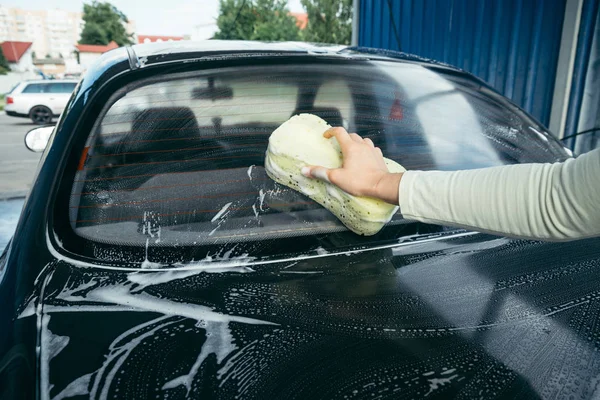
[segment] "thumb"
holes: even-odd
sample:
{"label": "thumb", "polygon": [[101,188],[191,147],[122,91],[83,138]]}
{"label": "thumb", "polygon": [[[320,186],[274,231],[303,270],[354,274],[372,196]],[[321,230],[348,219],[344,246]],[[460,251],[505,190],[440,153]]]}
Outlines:
{"label": "thumb", "polygon": [[306,166],[301,168],[301,172],[305,177],[317,179],[326,182],[331,183],[329,176],[330,169],[324,167],[316,166]]}

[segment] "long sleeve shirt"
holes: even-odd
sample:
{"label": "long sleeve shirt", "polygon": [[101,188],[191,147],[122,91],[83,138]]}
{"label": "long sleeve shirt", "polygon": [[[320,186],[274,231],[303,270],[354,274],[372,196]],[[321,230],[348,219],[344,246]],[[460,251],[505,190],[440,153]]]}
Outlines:
{"label": "long sleeve shirt", "polygon": [[437,171],[408,171],[403,174],[399,187],[399,200],[400,210],[404,218],[429,223],[459,227],[513,237],[557,241],[563,241],[600,236],[600,148],[562,163],[546,164],[524,164],[449,172]]}

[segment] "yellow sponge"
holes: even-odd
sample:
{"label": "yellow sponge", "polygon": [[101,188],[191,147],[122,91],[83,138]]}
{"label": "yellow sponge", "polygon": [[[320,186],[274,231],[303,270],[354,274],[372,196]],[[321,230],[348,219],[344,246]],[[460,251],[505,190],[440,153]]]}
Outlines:
{"label": "yellow sponge", "polygon": [[[398,206],[391,205],[375,198],[353,196],[343,191],[333,184],[304,177],[301,173],[301,167],[308,165],[313,165],[331,168],[338,168],[342,166],[342,154],[339,144],[335,138],[327,139],[323,137],[323,132],[332,127],[319,117],[311,114],[301,114],[292,117],[275,130],[270,136],[265,161],[266,173],[275,181],[300,192],[309,197],[330,211],[347,227],[355,233],[368,236],[378,233],[398,210]],[[389,171],[394,173],[406,171],[401,165],[392,160],[384,159]]]}

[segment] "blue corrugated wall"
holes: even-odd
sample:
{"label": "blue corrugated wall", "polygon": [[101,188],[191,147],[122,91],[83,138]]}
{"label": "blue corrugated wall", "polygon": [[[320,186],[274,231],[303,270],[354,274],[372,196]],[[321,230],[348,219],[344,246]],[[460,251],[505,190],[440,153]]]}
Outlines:
{"label": "blue corrugated wall", "polygon": [[399,50],[444,62],[466,70],[481,78],[547,125],[549,121],[566,0],[390,0],[360,0],[358,45],[363,46]]}

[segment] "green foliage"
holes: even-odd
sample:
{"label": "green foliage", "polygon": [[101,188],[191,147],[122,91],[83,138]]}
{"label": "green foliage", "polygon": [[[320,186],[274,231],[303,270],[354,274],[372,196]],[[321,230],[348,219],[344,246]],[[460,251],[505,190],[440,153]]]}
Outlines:
{"label": "green foliage", "polygon": [[302,5],[306,9],[308,16],[308,24],[303,33],[303,39],[310,42],[341,44],[349,45],[351,40],[352,30],[352,0],[301,0]]}
{"label": "green foliage", "polygon": [[219,30],[215,35],[214,39],[239,40],[284,41],[299,40],[300,34],[295,18],[289,15],[286,0],[220,0],[220,12],[217,23]]}
{"label": "green foliage", "polygon": [[8,62],[4,56],[2,48],[0,46],[0,75],[4,75],[8,73],[10,70],[10,66],[9,68]]}
{"label": "green foliage", "polygon": [[128,21],[127,17],[113,5],[107,2],[99,2],[94,0],[91,4],[84,4],[83,17],[85,23],[79,44],[106,45],[114,40],[119,46],[133,44],[132,34],[128,34],[124,26]]}

